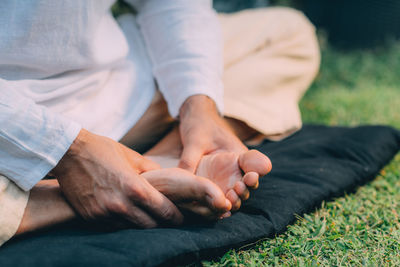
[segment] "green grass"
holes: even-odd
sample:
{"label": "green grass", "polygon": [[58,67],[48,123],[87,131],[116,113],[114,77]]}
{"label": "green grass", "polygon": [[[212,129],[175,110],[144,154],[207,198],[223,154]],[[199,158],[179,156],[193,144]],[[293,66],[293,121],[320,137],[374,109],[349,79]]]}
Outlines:
{"label": "green grass", "polygon": [[[374,181],[360,188],[354,193],[323,204],[321,208],[312,213],[302,215],[294,225],[289,226],[286,232],[278,236],[258,242],[251,249],[231,250],[220,258],[213,261],[202,261],[203,266],[258,266],[262,265],[299,266],[400,266],[400,153],[393,162],[382,171]],[[300,104],[304,122],[334,125],[385,124],[400,128],[400,43],[370,51],[340,52],[327,46],[322,37],[322,63],[320,73]],[[132,12],[127,6],[119,4],[113,7],[114,14]],[[291,0],[279,0],[280,3],[285,2],[290,6]]]}
{"label": "green grass", "polygon": [[[231,250],[215,261],[202,261],[203,266],[258,266],[262,265],[309,266],[400,266],[400,153],[393,162],[383,170],[373,182],[359,188],[356,192],[323,204],[321,208],[312,213],[302,215],[294,225],[289,226],[286,232],[276,237],[260,241],[250,249]],[[322,41],[322,62],[320,74],[300,104],[304,122],[332,125],[385,124],[400,128],[400,43],[374,50],[341,52],[329,47]]]}

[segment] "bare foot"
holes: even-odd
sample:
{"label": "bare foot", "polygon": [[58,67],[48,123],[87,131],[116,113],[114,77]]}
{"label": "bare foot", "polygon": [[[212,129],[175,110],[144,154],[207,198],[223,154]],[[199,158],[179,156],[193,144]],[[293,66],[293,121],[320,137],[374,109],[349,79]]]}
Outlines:
{"label": "bare foot", "polygon": [[[226,195],[232,204],[232,210],[240,209],[241,201],[249,198],[249,188],[254,189],[258,187],[258,183],[259,177],[269,173],[272,167],[271,163],[267,156],[255,150],[250,150],[241,154],[229,152],[219,152],[204,156],[200,162],[196,171],[196,175],[207,178],[216,183]],[[182,146],[180,141],[179,130],[176,128],[170,132],[170,133],[145,155],[162,166],[160,167],[167,168],[177,167]]]}
{"label": "bare foot", "polygon": [[[258,188],[259,182],[259,177],[269,173],[272,167],[270,160],[264,155],[258,151],[254,150],[250,150],[238,155],[237,153],[227,152],[220,152],[204,156],[201,160],[196,171],[196,176],[205,177],[216,184],[220,188],[232,205],[232,211],[238,210],[241,205],[241,201],[249,199],[249,188],[254,189]],[[147,156],[148,158],[157,163],[163,168],[170,168],[171,172],[183,169],[175,168],[178,164],[179,158],[175,157],[162,155],[163,156]]]}
{"label": "bare foot", "polygon": [[150,184],[167,197],[179,207],[197,214],[207,219],[215,219],[221,217],[226,217],[230,215],[230,210],[232,207],[231,202],[227,199],[222,191],[216,184],[205,178],[197,176],[185,170],[178,168],[164,168],[145,172],[141,174]]}
{"label": "bare foot", "polygon": [[246,200],[250,197],[249,188],[256,189],[259,183],[259,177],[269,173],[272,167],[270,160],[263,154],[255,150],[251,150],[240,154],[229,152],[220,152],[204,156],[201,160],[196,171],[196,175],[206,177],[218,185],[232,204],[232,211],[239,209],[241,205],[241,200]]}

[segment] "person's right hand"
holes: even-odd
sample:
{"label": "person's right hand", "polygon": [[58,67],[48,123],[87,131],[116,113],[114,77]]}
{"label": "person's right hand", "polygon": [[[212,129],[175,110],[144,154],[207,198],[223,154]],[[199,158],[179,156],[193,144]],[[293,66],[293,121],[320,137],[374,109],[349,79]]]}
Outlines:
{"label": "person's right hand", "polygon": [[99,136],[82,129],[70,148],[57,165],[51,172],[58,180],[61,190],[75,210],[85,219],[105,219],[116,215],[123,221],[128,221],[135,226],[145,228],[151,228],[161,224],[177,225],[183,221],[183,217],[177,208],[170,200],[157,190],[144,178],[140,174],[146,171],[158,169],[158,165],[134,151],[117,142],[105,137]]}

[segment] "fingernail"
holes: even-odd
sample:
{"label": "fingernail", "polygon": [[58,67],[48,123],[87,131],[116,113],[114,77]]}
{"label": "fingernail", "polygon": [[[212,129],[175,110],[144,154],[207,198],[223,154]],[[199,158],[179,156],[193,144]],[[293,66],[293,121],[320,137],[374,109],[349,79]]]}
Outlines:
{"label": "fingernail", "polygon": [[229,211],[220,216],[220,220],[221,219],[227,218],[231,216],[231,212]]}

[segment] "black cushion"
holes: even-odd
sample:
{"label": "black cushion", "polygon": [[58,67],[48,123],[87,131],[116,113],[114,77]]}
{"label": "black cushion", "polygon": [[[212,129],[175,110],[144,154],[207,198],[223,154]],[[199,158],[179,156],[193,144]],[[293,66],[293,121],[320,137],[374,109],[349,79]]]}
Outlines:
{"label": "black cushion", "polygon": [[273,163],[273,171],[261,180],[259,189],[253,192],[250,199],[246,201],[240,211],[229,218],[212,224],[204,224],[188,225],[175,230],[166,228],[145,230],[132,229],[113,232],[103,232],[80,225],[71,225],[55,228],[13,239],[0,248],[0,266],[148,266],[163,264],[183,264],[220,255],[230,248],[238,247],[275,234],[284,231],[287,225],[295,221],[295,214],[303,214],[318,206],[323,201],[350,191],[374,178],[382,167],[390,161],[400,148],[400,133],[393,128],[380,126],[368,126],[353,128],[317,126],[305,126],[301,131],[281,142],[265,142],[256,148],[268,155]]}

